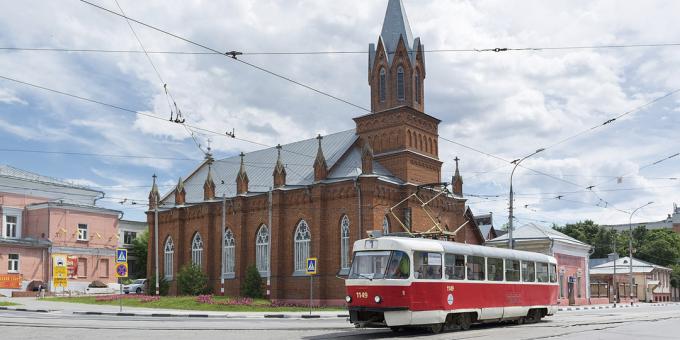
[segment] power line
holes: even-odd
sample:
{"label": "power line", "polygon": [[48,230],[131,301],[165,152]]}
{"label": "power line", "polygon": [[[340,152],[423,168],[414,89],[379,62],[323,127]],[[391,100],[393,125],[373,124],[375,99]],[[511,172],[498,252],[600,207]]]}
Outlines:
{"label": "power line", "polygon": [[200,159],[173,157],[152,156],[136,155],[107,154],[99,153],[72,152],[64,151],[56,151],[36,150],[22,149],[0,148],[0,152],[30,153],[46,154],[63,155],[80,156],[89,157],[99,157],[122,158],[142,159],[165,160],[190,161],[202,161]]}
{"label": "power line", "polygon": [[244,53],[235,51],[227,52],[222,52],[202,44],[180,36],[154,26],[118,13],[85,0],[79,0],[82,2],[89,5],[112,14],[122,17],[141,25],[170,36],[188,43],[202,48],[217,54],[224,56],[269,74],[307,89],[335,100],[339,101],[367,112],[371,112],[371,110],[326,92],[287,77],[262,67],[237,58],[237,56],[241,55]]}
{"label": "power line", "polygon": [[[581,50],[588,49],[592,50],[605,49],[649,48],[656,47],[679,47],[680,43],[651,43],[647,44],[595,45],[571,46],[548,46],[526,47],[506,47],[484,48],[463,48],[457,49],[451,48],[431,49],[422,51],[426,53],[493,52],[549,51],[560,50]],[[119,53],[140,54],[144,53],[153,54],[184,55],[209,55],[224,54],[221,52],[178,51],[156,50],[147,50],[146,52],[138,50],[120,49],[84,49],[70,48],[48,47],[16,47],[7,46],[0,47],[0,51],[53,52],[98,53]],[[368,51],[358,51],[256,51],[252,52],[244,51],[241,55],[250,55],[254,56],[261,55],[350,55],[355,54],[359,55],[368,54]]]}

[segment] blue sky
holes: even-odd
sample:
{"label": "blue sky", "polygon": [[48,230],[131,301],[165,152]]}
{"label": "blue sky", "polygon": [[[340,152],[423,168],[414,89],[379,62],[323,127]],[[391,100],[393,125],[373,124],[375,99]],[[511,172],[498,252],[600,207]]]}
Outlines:
{"label": "blue sky", "polygon": [[[583,49],[489,53],[427,53],[426,112],[441,119],[440,136],[507,159],[516,159],[641,105],[680,87],[680,46],[618,49]],[[0,151],[1,163],[103,189],[110,198],[101,204],[125,211],[128,218],[144,219],[143,207],[117,203],[124,198],[145,200],[152,175],[157,172],[163,193],[197,166],[202,156],[188,132],[180,126],[35,89],[0,79],[0,145],[6,149],[146,156],[195,160],[99,157]],[[659,220],[669,214],[673,202],[679,202],[680,175],[680,156],[646,168],[640,168],[680,151],[680,94],[668,98],[595,131],[569,141],[527,160],[526,165],[561,180],[519,169],[516,175],[517,211],[521,224],[533,220],[562,223],[590,218],[602,223],[624,223],[629,216],[615,209],[630,210],[652,200],[655,204],[639,212],[639,219]],[[618,1],[492,1],[404,0],[413,32],[430,49],[672,43],[680,43],[680,28],[676,23],[680,5],[677,1],[622,2]],[[354,127],[351,118],[364,114],[358,109],[327,98],[217,55],[150,55],[190,124],[215,131],[235,130],[238,137],[272,146]],[[367,51],[368,45],[377,41],[387,1],[143,1],[118,0],[128,15],[222,50],[253,52],[292,51]],[[0,51],[0,76],[10,77],[163,117],[170,115],[162,85],[143,54],[123,53],[77,53]],[[30,1],[4,1],[0,15],[0,47],[48,47],[85,49],[140,50],[125,21],[77,1]],[[361,105],[369,106],[366,53],[331,55],[251,55],[242,58]],[[493,211],[498,226],[506,221],[509,166],[490,157],[441,140],[440,147],[444,180],[453,173],[453,156],[460,156],[466,194],[491,196],[468,198],[474,212]],[[137,25],[133,26],[148,50],[200,51],[195,47]],[[211,136],[215,157],[226,157],[262,146],[224,137]],[[204,147],[208,136],[196,131],[195,137]],[[115,1],[99,0],[98,4],[114,10]],[[592,193],[584,188],[597,184]],[[628,175],[619,183],[616,176]],[[565,192],[563,200],[554,199]]]}

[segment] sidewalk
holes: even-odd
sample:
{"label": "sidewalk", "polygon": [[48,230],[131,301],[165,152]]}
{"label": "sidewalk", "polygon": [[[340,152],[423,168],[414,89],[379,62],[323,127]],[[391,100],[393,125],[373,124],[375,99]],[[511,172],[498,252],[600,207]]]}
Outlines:
{"label": "sidewalk", "polygon": [[146,317],[192,317],[215,318],[287,318],[296,319],[319,318],[349,318],[347,311],[316,311],[312,310],[312,313],[302,311],[292,312],[222,312],[166,309],[131,307],[124,306],[121,314],[119,306],[111,305],[98,305],[51,301],[47,300],[38,300],[34,298],[0,298],[0,301],[9,301],[21,304],[20,306],[0,307],[0,309],[11,310],[35,312],[48,312],[56,314],[79,315],[135,316]]}
{"label": "sidewalk", "polygon": [[636,303],[632,306],[629,304],[617,304],[615,308],[613,304],[588,305],[572,306],[563,306],[558,308],[558,312],[571,311],[591,310],[600,309],[606,309],[639,307],[658,306],[677,305],[678,302],[651,303],[639,302],[641,303]]}

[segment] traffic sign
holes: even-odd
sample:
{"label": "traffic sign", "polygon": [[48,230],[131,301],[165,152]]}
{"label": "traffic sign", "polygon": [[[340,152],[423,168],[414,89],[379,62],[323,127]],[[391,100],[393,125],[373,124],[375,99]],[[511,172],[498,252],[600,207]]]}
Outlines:
{"label": "traffic sign", "polygon": [[307,264],[306,269],[306,274],[309,275],[316,275],[317,273],[318,268],[317,267],[317,258],[307,258],[306,260]]}
{"label": "traffic sign", "polygon": [[118,248],[116,251],[116,263],[120,263],[127,262],[127,249]]}
{"label": "traffic sign", "polygon": [[53,281],[54,287],[61,287],[66,288],[68,284],[68,277],[67,256],[63,255],[53,254]]}
{"label": "traffic sign", "polygon": [[128,266],[127,262],[123,262],[121,263],[117,263],[115,267],[115,274],[117,278],[124,278],[128,277]]}

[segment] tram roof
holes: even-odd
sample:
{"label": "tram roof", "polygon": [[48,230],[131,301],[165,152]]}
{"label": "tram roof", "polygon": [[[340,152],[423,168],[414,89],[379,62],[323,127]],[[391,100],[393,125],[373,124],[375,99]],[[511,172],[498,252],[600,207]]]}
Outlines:
{"label": "tram roof", "polygon": [[[371,239],[364,239],[356,241],[353,248],[357,251],[368,250],[402,250],[406,249],[420,251],[446,252],[461,255],[466,255],[503,258],[518,260],[542,262],[556,263],[555,257],[539,253],[525,251],[475,245],[467,244],[456,242],[429,239],[389,236],[385,236]],[[374,240],[373,247],[366,247],[366,241]]]}

